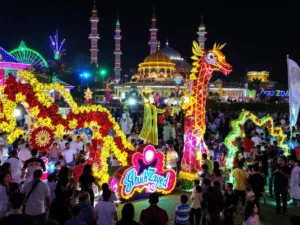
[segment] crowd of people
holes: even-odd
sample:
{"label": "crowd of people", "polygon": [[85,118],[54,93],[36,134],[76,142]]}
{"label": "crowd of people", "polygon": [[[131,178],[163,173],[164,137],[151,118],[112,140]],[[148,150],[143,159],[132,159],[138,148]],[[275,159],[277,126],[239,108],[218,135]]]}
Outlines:
{"label": "crowd of people", "polygon": [[[194,181],[194,187],[191,194],[180,196],[180,204],[174,208],[175,212],[174,224],[217,225],[221,223],[228,225],[236,224],[237,214],[243,214],[243,224],[248,225],[259,225],[267,215],[262,215],[261,204],[266,204],[266,193],[276,200],[275,213],[286,215],[288,202],[300,208],[300,134],[295,127],[291,134],[286,114],[278,112],[269,113],[275,122],[276,126],[281,126],[287,137],[287,142],[290,148],[288,157],[286,157],[274,138],[270,136],[267,127],[257,127],[251,121],[247,121],[244,126],[245,137],[241,137],[237,140],[238,150],[232,162],[234,168],[230,171],[225,167],[228,151],[223,142],[230,130],[230,122],[238,116],[240,112],[225,112],[221,111],[208,111],[206,119],[207,131],[204,138],[209,151],[202,155],[202,168],[199,172],[199,179]],[[132,225],[136,224],[149,225],[163,225],[171,223],[167,211],[158,206],[159,198],[158,194],[150,194],[149,199],[150,206],[142,211],[138,222],[134,221],[135,211],[133,203],[127,203],[123,206],[121,219],[118,218],[116,205],[118,201],[117,193],[111,191],[109,185],[105,183],[100,187],[93,175],[91,158],[89,148],[90,144],[82,140],[81,136],[64,136],[62,140],[56,139],[51,148],[46,152],[41,152],[37,149],[32,149],[23,136],[18,137],[8,151],[4,133],[0,137],[0,160],[1,164],[0,179],[0,224],[53,224],[70,225],[85,224],[112,225],[115,220],[117,225]],[[158,131],[159,143],[156,147],[166,154],[166,166],[176,171],[180,171],[180,163],[183,151],[183,113],[171,113],[167,110],[164,114],[158,115]],[[110,109],[129,141],[136,147],[145,142],[138,136],[143,123],[143,109],[125,112],[121,107]],[[299,217],[291,217],[291,225],[300,224]],[[255,112],[260,118],[267,113]],[[50,169],[50,163],[54,168]]]}

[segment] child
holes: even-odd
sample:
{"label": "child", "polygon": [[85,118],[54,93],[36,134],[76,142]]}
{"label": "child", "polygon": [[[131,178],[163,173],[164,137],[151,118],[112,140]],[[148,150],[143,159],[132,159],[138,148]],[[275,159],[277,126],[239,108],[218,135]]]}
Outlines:
{"label": "child", "polygon": [[193,187],[194,185],[192,192],[192,193],[196,193],[196,187],[200,185],[200,181],[198,180],[194,180],[193,183]]}
{"label": "child", "polygon": [[47,181],[46,182],[50,190],[50,197],[51,203],[55,197],[56,181],[55,183],[56,177],[57,176],[53,173],[51,174],[49,174],[47,178]]}
{"label": "child", "polygon": [[200,175],[201,185],[203,189],[203,180],[206,178],[210,179],[211,177],[208,171],[208,167],[205,163],[203,166],[202,164],[202,168],[201,166],[202,170]]}
{"label": "child", "polygon": [[201,213],[201,203],[203,199],[202,196],[202,189],[199,185],[195,187],[195,189],[196,191],[192,193],[191,198],[191,210],[189,220],[190,224],[194,224],[194,218],[195,216],[196,223],[195,223],[196,225],[200,225]]}
{"label": "child", "polygon": [[185,194],[181,195],[180,201],[181,205],[179,205],[176,207],[174,220],[174,224],[177,225],[188,225],[189,221],[189,216],[191,209],[189,205],[187,204],[188,200],[188,198]]}
{"label": "child", "polygon": [[260,224],[260,220],[258,214],[258,209],[254,202],[247,202],[244,214],[244,225],[253,225]]}
{"label": "child", "polygon": [[61,165],[59,161],[55,163],[55,171],[54,169],[53,173],[55,176],[55,181],[58,180],[59,176],[58,178],[59,174],[59,173],[61,169]]}
{"label": "child", "polygon": [[85,225],[85,223],[80,220],[79,216],[81,212],[81,207],[78,205],[77,205],[73,207],[72,210],[72,219],[68,220],[65,224],[66,225]]}
{"label": "child", "polygon": [[61,167],[66,166],[66,162],[63,156],[61,154],[58,158],[58,162],[60,162]]}

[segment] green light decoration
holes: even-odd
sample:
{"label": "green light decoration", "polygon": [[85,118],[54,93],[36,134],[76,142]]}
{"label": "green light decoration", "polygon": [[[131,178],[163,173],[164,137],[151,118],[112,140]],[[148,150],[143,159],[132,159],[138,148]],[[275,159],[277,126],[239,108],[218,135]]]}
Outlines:
{"label": "green light decoration", "polygon": [[99,71],[101,76],[105,76],[107,74],[107,70],[106,69],[102,69]]}
{"label": "green light decoration", "polygon": [[54,60],[59,60],[60,58],[60,53],[58,52],[56,52],[54,58],[56,59]]}
{"label": "green light decoration", "polygon": [[54,83],[57,82],[58,77],[56,76],[58,75],[53,75],[51,80],[53,84]]}
{"label": "green light decoration", "polygon": [[237,151],[238,151],[237,138],[241,137],[242,138],[246,137],[245,136],[243,126],[247,120],[251,120],[256,126],[263,127],[267,127],[267,128],[269,132],[270,136],[276,138],[278,145],[283,150],[285,155],[288,155],[288,145],[284,143],[286,138],[286,136],[283,132],[281,127],[274,127],[274,123],[272,117],[270,116],[266,116],[260,119],[255,115],[252,113],[248,111],[242,111],[242,112],[238,118],[238,119],[231,121],[231,125],[232,129],[231,131],[226,137],[224,142],[229,151],[228,156],[226,162],[226,167],[228,168],[232,168],[233,166],[233,160]]}
{"label": "green light decoration", "polygon": [[37,52],[31,49],[26,46],[24,41],[21,41],[20,46],[17,48],[11,51],[10,54],[12,55],[18,60],[24,63],[33,65],[34,66],[41,68],[48,68],[48,64],[46,60]]}

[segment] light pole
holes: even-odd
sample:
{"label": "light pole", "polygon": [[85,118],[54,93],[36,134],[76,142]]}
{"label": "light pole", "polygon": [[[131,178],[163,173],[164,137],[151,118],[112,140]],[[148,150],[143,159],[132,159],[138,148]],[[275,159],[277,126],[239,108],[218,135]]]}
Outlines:
{"label": "light pole", "polygon": [[86,72],[85,72],[81,74],[80,73],[81,86],[80,84],[81,89],[80,87],[81,95],[81,100],[83,100],[83,78],[86,79],[88,79],[90,76],[90,74]]}

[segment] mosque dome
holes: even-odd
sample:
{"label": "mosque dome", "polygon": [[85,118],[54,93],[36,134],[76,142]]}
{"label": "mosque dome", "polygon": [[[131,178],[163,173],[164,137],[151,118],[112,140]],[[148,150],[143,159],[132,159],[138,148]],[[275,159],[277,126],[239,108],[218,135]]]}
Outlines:
{"label": "mosque dome", "polygon": [[183,60],[184,61],[180,61],[176,62],[176,72],[186,74],[190,72],[192,68],[192,66],[187,62]]}
{"label": "mosque dome", "polygon": [[161,52],[162,51],[158,51],[154,53],[145,58],[144,63],[152,63],[150,62],[159,63],[171,63],[171,59],[166,55]]}
{"label": "mosque dome", "polygon": [[145,58],[143,62],[139,64],[139,68],[138,71],[140,78],[171,78],[173,77],[173,73],[175,70],[175,63],[173,63],[169,57],[161,52],[162,51],[158,51],[154,53]]}
{"label": "mosque dome", "polygon": [[168,43],[168,41],[167,41],[166,45],[162,50],[161,48],[161,52],[168,56],[171,60],[183,60],[180,53],[176,50],[170,47]]}

